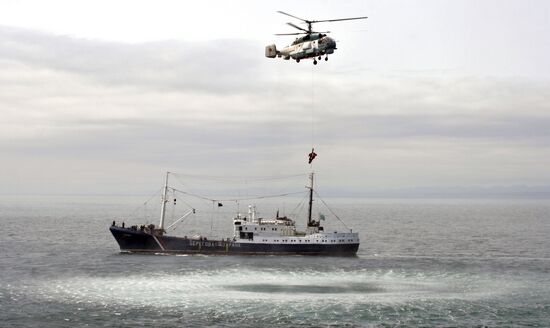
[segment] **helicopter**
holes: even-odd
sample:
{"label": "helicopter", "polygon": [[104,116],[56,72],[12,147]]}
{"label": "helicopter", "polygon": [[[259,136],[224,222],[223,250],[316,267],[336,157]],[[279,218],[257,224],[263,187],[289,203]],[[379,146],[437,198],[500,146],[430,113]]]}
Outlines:
{"label": "helicopter", "polygon": [[301,59],[313,58],[313,64],[317,66],[317,59],[320,61],[323,55],[328,62],[328,55],[333,54],[336,49],[336,41],[326,35],[330,31],[320,32],[312,31],[312,24],[322,22],[330,22],[350,20],[367,19],[367,16],[358,17],[322,20],[308,20],[300,18],[282,11],[276,11],[279,13],[302,21],[307,24],[307,30],[289,22],[288,25],[303,32],[274,34],[277,35],[305,35],[301,37],[297,37],[291,45],[285,47],[281,50],[277,50],[275,43],[265,47],[265,56],[269,58],[282,58],[286,60],[292,59],[299,63]]}

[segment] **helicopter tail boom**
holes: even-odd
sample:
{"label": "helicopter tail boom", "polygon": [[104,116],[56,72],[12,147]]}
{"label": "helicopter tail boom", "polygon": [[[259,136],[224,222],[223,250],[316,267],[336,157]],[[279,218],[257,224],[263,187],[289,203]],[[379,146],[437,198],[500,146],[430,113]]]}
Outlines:
{"label": "helicopter tail boom", "polygon": [[271,45],[266,46],[265,51],[265,56],[269,58],[274,58],[281,53],[276,49],[276,45],[275,44],[271,44]]}

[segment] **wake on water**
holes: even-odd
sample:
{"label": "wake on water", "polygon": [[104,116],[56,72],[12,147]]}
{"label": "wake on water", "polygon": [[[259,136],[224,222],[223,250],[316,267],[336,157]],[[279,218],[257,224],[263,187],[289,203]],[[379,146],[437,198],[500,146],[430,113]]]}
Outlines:
{"label": "wake on water", "polygon": [[82,311],[99,317],[114,316],[130,320],[138,315],[141,319],[133,323],[142,325],[148,323],[143,314],[149,313],[146,317],[155,318],[154,325],[167,321],[169,326],[182,320],[189,326],[223,323],[227,326],[274,326],[289,324],[306,326],[379,323],[386,322],[415,324],[453,321],[452,317],[475,311],[494,311],[487,301],[514,293],[520,286],[507,279],[493,279],[495,277],[443,272],[412,272],[387,270],[333,270],[329,272],[312,270],[288,271],[271,268],[258,269],[228,268],[230,269],[192,270],[186,269],[176,273],[161,272],[111,276],[82,276],[26,282],[18,286],[6,286],[10,297],[31,298],[39,304],[59,304],[62,308],[73,307],[76,318],[82,319]]}
{"label": "wake on water", "polygon": [[[328,272],[300,271],[294,272],[271,270],[262,270],[223,269],[219,270],[202,270],[177,274],[166,274],[93,277],[84,276],[65,279],[46,280],[36,284],[29,282],[29,286],[34,285],[25,291],[39,298],[64,302],[77,302],[132,306],[150,305],[160,307],[177,307],[200,303],[210,304],[244,300],[253,301],[285,302],[290,301],[297,304],[303,302],[353,304],[381,303],[394,304],[420,300],[450,299],[471,300],[494,297],[496,293],[506,293],[514,288],[513,283],[496,281],[490,278],[482,279],[477,275],[474,279],[465,275],[442,273],[427,274],[419,273],[412,275],[404,272],[359,270]],[[507,290],[500,287],[507,285]]]}

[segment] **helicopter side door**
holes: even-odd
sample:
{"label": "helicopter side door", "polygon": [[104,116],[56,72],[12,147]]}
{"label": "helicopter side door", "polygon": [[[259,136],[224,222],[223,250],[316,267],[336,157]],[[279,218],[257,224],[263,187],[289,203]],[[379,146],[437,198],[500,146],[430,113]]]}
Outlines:
{"label": "helicopter side door", "polygon": [[318,51],[318,41],[316,40],[312,41],[304,42],[303,45],[303,49],[304,57],[311,57],[316,56],[316,54]]}
{"label": "helicopter side door", "polygon": [[312,53],[315,55],[318,51],[319,49],[318,40],[315,40],[311,42]]}

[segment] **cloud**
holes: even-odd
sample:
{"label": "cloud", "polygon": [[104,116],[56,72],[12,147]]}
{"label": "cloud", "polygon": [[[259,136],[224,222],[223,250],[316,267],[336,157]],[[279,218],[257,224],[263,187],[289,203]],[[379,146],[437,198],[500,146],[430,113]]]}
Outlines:
{"label": "cloud", "polygon": [[44,69],[73,74],[104,84],[145,88],[165,91],[174,90],[180,91],[235,92],[254,85],[246,82],[260,62],[263,49],[253,42],[241,40],[220,40],[208,42],[192,42],[164,41],[136,44],[118,43],[51,35],[17,28],[0,27],[0,57],[39,69]]}
{"label": "cloud", "polygon": [[[56,190],[63,190],[67,180],[59,181],[60,176],[73,175],[73,189],[123,190],[109,182],[112,176],[152,174],[170,168],[204,173],[209,170],[240,174],[268,174],[286,171],[296,172],[295,167],[303,167],[305,155],[313,142],[319,150],[318,168],[327,172],[339,172],[339,177],[326,175],[332,186],[345,185],[360,191],[367,184],[379,186],[510,184],[550,184],[550,179],[542,162],[549,162],[550,86],[548,81],[470,76],[449,76],[442,72],[398,72],[382,74],[371,71],[340,71],[337,65],[316,66],[264,59],[262,46],[249,41],[189,42],[169,41],[139,44],[130,44],[80,39],[6,27],[0,27],[0,149],[7,158],[2,164],[4,171],[17,171],[19,178],[3,176],[0,181],[6,190],[18,190],[25,171],[41,177],[34,188],[40,191],[44,183],[57,184]],[[130,177],[118,181],[121,185],[133,182]],[[106,187],[97,189],[95,181],[101,181]],[[94,173],[80,175],[84,169]]]}

